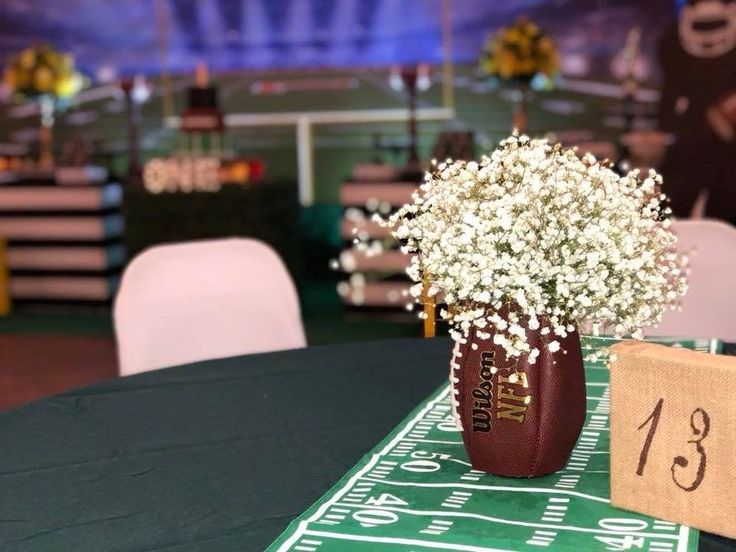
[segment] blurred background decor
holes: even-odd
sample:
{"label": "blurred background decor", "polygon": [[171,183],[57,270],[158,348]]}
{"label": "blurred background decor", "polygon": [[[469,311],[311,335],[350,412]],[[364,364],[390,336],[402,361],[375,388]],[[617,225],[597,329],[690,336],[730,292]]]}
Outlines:
{"label": "blurred background decor", "polygon": [[[0,237],[7,239],[8,291],[14,301],[13,315],[0,318],[0,340],[20,333],[40,340],[80,333],[100,341],[101,351],[113,349],[110,308],[121,269],[141,250],[160,243],[241,235],[263,240],[280,254],[297,283],[309,344],[422,334],[414,313],[406,310],[408,282],[399,244],[371,221],[372,213],[389,214],[409,199],[430,159],[473,159],[493,149],[509,131],[510,115],[520,98],[518,80],[530,81],[524,103],[530,132],[612,161],[617,171],[651,167],[665,172],[663,191],[673,197],[673,208],[682,218],[694,214],[736,221],[736,204],[728,194],[734,142],[728,141],[734,90],[733,2],[708,0],[645,2],[634,0],[364,0],[131,0],[125,3],[101,3],[90,0],[15,0],[0,4],[0,60],[44,42],[90,80],[88,86],[71,96],[64,87],[45,90],[54,98],[54,171],[38,172],[39,104],[6,80],[0,88]],[[535,40],[548,46],[546,65],[530,68],[517,62],[479,70],[479,53],[521,20],[526,22],[513,41],[528,50]],[[51,379],[19,367],[7,400],[20,401],[19,382],[31,389]],[[38,371],[47,366],[70,386],[83,371],[76,366],[32,362]],[[406,88],[401,70],[416,72],[415,87]],[[83,364],[82,353],[71,347],[67,358]],[[405,171],[409,159],[417,158],[420,171]],[[364,250],[352,240],[367,237],[370,243]],[[98,375],[115,373],[114,359]],[[14,64],[2,70],[15,82]],[[720,30],[709,29],[708,12]],[[4,365],[27,366],[10,358]],[[22,355],[44,348],[30,345]]]}
{"label": "blurred background decor", "polygon": [[658,117],[660,129],[672,135],[672,142],[665,152],[661,170],[665,178],[675,214],[682,217],[689,216],[698,202],[704,203],[703,214],[736,224],[736,77],[736,3],[723,0],[689,0],[682,3],[677,22],[669,26],[660,38],[658,54],[662,75]]}

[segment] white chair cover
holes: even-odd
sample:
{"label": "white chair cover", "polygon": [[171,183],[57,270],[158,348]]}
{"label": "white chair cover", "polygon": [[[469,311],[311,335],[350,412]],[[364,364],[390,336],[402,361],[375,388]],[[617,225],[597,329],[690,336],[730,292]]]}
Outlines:
{"label": "white chair cover", "polygon": [[157,246],[150,248],[136,257],[125,270],[114,307],[114,319],[121,376],[206,359],[302,347],[306,345],[296,290],[286,268],[276,253],[267,245],[256,240],[235,238]]}
{"label": "white chair cover", "polygon": [[736,342],[736,228],[724,222],[708,219],[699,220],[681,220],[673,222],[672,228],[679,238],[679,249],[690,257],[689,289],[682,302],[682,311],[671,311],[664,314],[662,322],[658,327],[645,330],[645,335],[670,336],[716,337],[729,342]]}

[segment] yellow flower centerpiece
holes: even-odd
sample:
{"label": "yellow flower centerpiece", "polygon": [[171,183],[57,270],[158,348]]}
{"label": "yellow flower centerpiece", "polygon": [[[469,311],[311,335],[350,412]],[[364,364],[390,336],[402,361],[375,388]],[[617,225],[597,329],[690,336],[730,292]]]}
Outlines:
{"label": "yellow flower centerpiece", "polygon": [[528,83],[539,74],[551,79],[558,73],[560,64],[559,53],[555,43],[547,34],[534,23],[525,18],[520,18],[513,25],[501,29],[490,38],[485,45],[480,61],[481,69],[487,74],[498,78],[504,81],[520,81]]}
{"label": "yellow flower centerpiece", "polygon": [[541,83],[538,88],[552,88],[553,79],[560,69],[560,59],[558,49],[552,38],[534,23],[522,17],[509,27],[502,28],[490,37],[485,45],[479,61],[481,72],[505,84],[509,84],[518,88],[517,110],[514,115],[514,127],[523,132],[526,128],[526,97],[528,89],[533,81]]}
{"label": "yellow flower centerpiece", "polygon": [[45,95],[49,95],[58,100],[69,99],[81,90],[84,84],[84,77],[76,70],[73,57],[67,53],[62,53],[47,44],[39,44],[25,49],[18,54],[10,56],[7,61],[4,73],[4,83],[19,100],[36,99]]}
{"label": "yellow flower centerpiece", "polygon": [[76,70],[74,60],[70,54],[60,52],[45,43],[26,48],[19,53],[8,58],[2,80],[18,101],[31,100],[39,102],[41,117],[41,129],[39,135],[41,150],[39,164],[44,167],[53,166],[52,143],[52,133],[55,109],[64,107],[84,86],[85,80],[82,74]]}

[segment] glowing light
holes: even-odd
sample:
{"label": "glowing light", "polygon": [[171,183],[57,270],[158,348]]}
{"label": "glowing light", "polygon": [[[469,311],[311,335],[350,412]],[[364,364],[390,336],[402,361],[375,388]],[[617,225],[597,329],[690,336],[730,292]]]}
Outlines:
{"label": "glowing light", "polygon": [[205,156],[193,157],[183,157],[154,158],[147,162],[144,168],[143,180],[145,188],[151,193],[205,191],[211,192],[218,191],[220,187],[218,173],[220,162],[219,158]]}

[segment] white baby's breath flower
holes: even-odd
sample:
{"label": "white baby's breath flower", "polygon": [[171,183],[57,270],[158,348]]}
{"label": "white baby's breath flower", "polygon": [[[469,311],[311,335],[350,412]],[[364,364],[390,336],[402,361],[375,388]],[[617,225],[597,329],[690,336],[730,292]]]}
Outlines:
{"label": "white baby's breath flower", "polygon": [[668,228],[666,197],[656,191],[662,180],[654,171],[642,179],[636,170],[622,177],[587,154],[582,160],[574,152],[541,140],[510,136],[497,149],[477,162],[445,161],[433,168],[410,203],[382,221],[402,243],[402,251],[413,254],[407,273],[414,283],[410,293],[419,301],[425,280],[448,306],[440,315],[450,322],[452,338],[460,341],[473,330],[480,339],[492,338],[511,358],[527,354],[530,362],[541,354],[529,346],[526,329],[540,332],[552,353],[560,349],[560,341],[583,323],[590,324],[594,332],[641,336],[640,328],[657,323],[666,309],[675,308],[686,289],[687,263],[677,254],[675,237]]}

